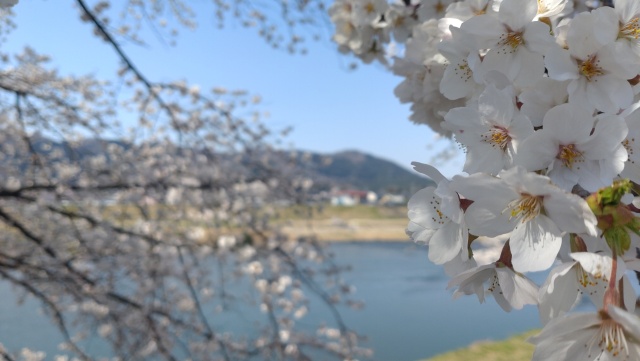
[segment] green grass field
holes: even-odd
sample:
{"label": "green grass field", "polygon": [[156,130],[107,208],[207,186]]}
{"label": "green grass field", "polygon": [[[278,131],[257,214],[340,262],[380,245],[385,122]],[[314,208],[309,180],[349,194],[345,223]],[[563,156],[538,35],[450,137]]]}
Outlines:
{"label": "green grass field", "polygon": [[499,341],[495,341],[479,342],[462,349],[452,351],[423,361],[530,361],[534,350],[534,346],[526,341],[527,338],[539,332],[539,330],[534,330],[520,335],[514,336],[505,340]]}

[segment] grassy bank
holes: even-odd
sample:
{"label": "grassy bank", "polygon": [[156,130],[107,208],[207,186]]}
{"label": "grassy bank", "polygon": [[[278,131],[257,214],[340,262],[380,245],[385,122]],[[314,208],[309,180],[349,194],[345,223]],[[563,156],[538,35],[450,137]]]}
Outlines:
{"label": "grassy bank", "polygon": [[351,207],[329,206],[318,207],[311,209],[307,207],[303,208],[290,207],[279,210],[278,215],[273,221],[280,229],[284,233],[291,237],[312,236],[323,241],[363,241],[372,240],[407,241],[408,239],[404,231],[408,220],[406,207],[385,207],[358,205]]}
{"label": "grassy bank", "polygon": [[[359,205],[349,207],[343,206],[317,205],[315,206],[295,206],[275,208],[268,213],[271,224],[277,227],[281,232],[290,237],[314,237],[322,241],[407,241],[408,239],[404,231],[408,221],[406,207],[391,207]],[[217,239],[217,233],[235,233],[242,234],[243,230],[231,224],[227,225],[222,224],[217,228],[213,227],[211,219],[204,218],[197,209],[185,208],[178,206],[158,205],[145,208],[145,214],[141,214],[141,209],[130,205],[121,204],[102,207],[96,210],[116,225],[122,227],[131,227],[141,220],[147,217],[149,221],[160,220],[165,213],[182,214],[182,221],[177,224],[172,222],[172,227],[178,226],[185,230],[197,228],[203,229],[205,239]],[[76,210],[73,206],[69,206],[67,210],[72,213]]]}
{"label": "grassy bank", "polygon": [[539,330],[534,330],[520,335],[514,336],[505,340],[499,341],[488,341],[475,343],[465,348],[442,354],[424,361],[467,361],[471,360],[484,361],[530,361],[533,354],[534,346],[526,341],[527,338],[539,332]]}

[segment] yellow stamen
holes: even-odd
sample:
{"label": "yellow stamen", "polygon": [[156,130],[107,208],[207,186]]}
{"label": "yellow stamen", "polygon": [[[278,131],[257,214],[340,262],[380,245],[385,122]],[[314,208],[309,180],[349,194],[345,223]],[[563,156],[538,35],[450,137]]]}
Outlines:
{"label": "yellow stamen", "polygon": [[533,219],[539,215],[542,208],[543,200],[543,196],[536,196],[525,193],[522,193],[519,198],[511,202],[507,207],[507,209],[510,209],[510,219],[514,218],[518,218],[522,223],[524,223]]}
{"label": "yellow stamen", "polygon": [[578,67],[581,74],[586,77],[589,82],[593,78],[604,74],[603,69],[599,65],[599,61],[595,55],[591,55],[585,60],[580,63]]}
{"label": "yellow stamen", "polygon": [[547,6],[547,5],[544,0],[539,0],[537,1],[538,5],[538,14],[542,14],[548,12],[549,10]]}
{"label": "yellow stamen", "polygon": [[440,1],[438,1],[434,6],[435,12],[439,14],[440,13],[444,12],[446,9],[445,5]]}
{"label": "yellow stamen", "polygon": [[472,77],[472,71],[468,64],[466,60],[456,65],[455,66],[454,70],[454,74],[459,77],[466,82]]}
{"label": "yellow stamen", "polygon": [[570,169],[574,169],[573,168],[574,163],[583,161],[583,154],[578,150],[574,144],[568,145],[560,145],[556,158],[562,161],[565,166]]}
{"label": "yellow stamen", "polygon": [[502,127],[498,126],[493,126],[489,131],[481,135],[484,141],[490,143],[494,147],[499,147],[502,151],[506,151],[507,148],[512,138],[510,136],[508,130]]}
{"label": "yellow stamen", "polygon": [[634,155],[634,149],[635,137],[625,139],[622,143],[623,147],[626,149],[628,156],[627,162],[628,161],[634,164],[636,162],[630,158]]}
{"label": "yellow stamen", "polygon": [[594,287],[598,286],[602,282],[607,283],[608,279],[607,275],[606,275],[601,272],[597,272],[593,275],[586,272],[579,264],[577,265],[578,269],[576,271],[578,282],[583,288],[588,289],[590,287]]}
{"label": "yellow stamen", "polygon": [[519,45],[523,44],[524,42],[523,36],[522,32],[517,32],[511,31],[506,34],[503,34],[501,37],[500,45],[506,46],[510,46],[513,50],[517,49]]}
{"label": "yellow stamen", "polygon": [[476,15],[483,15],[487,13],[487,8],[486,6],[481,9],[477,9],[473,11],[473,14]]}
{"label": "yellow stamen", "polygon": [[[610,318],[610,316],[603,311],[600,311],[602,320],[598,330],[585,345],[588,349],[588,357],[591,358],[599,354],[598,360],[604,351],[616,358],[621,357],[625,360],[628,360],[629,355],[628,344],[626,340],[626,336],[623,329],[620,325]],[[595,348],[596,354],[592,353]]]}
{"label": "yellow stamen", "polygon": [[618,38],[629,38],[637,40],[640,38],[640,26],[639,22],[640,20],[637,16],[625,24],[621,26],[618,36]]}
{"label": "yellow stamen", "polygon": [[373,13],[375,11],[375,7],[373,3],[372,2],[368,2],[365,6],[364,8],[366,13],[369,14]]}
{"label": "yellow stamen", "polygon": [[488,8],[488,2],[484,7],[479,9],[473,8],[472,9],[474,15],[481,15],[486,14],[487,6]]}

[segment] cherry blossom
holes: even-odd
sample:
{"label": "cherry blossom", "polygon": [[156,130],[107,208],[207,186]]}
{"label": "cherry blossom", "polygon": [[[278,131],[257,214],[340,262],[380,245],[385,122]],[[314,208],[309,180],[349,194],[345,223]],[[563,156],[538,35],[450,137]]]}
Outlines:
{"label": "cherry blossom", "polygon": [[453,177],[451,187],[466,198],[475,201],[465,211],[465,218],[471,234],[493,236],[511,232],[510,240],[513,267],[520,272],[527,272],[547,269],[553,263],[561,245],[563,232],[585,233],[596,235],[596,220],[584,200],[575,195],[567,193],[553,185],[547,177],[527,172],[522,168],[516,167],[499,173],[499,178],[480,173],[476,173],[468,177]]}
{"label": "cherry blossom", "polygon": [[526,305],[533,305],[537,304],[537,298],[538,288],[532,281],[502,264],[497,262],[488,265],[480,266],[467,270],[452,278],[447,288],[458,287],[454,293],[454,298],[463,295],[467,295],[476,294],[480,303],[484,302],[486,295],[493,295],[496,301],[504,310],[508,312],[512,309],[520,309]]}
{"label": "cherry blossom", "polygon": [[19,0],[0,0],[0,8],[10,8],[14,6],[18,3]]}
{"label": "cherry blossom", "polygon": [[469,173],[484,172],[494,175],[504,169],[511,168],[518,150],[519,143],[535,132],[529,120],[525,115],[517,112],[513,91],[510,87],[500,91],[493,85],[488,85],[478,99],[477,106],[451,109],[445,117],[444,127],[451,130],[458,141],[466,147],[466,161],[463,170]]}
{"label": "cherry blossom", "polygon": [[570,103],[556,106],[547,112],[543,120],[542,128],[523,141],[515,163],[522,166],[531,171],[543,170],[555,184],[566,190],[571,190],[575,184],[579,184],[587,190],[594,191],[601,187],[611,184],[614,178],[623,170],[628,155],[622,144],[628,131],[623,119],[618,116],[609,116],[603,115],[596,118],[592,116],[590,111]]}
{"label": "cherry blossom", "polygon": [[544,117],[549,110],[568,101],[568,95],[567,88],[569,80],[561,82],[547,77],[542,77],[532,86],[524,89],[518,96],[518,101],[522,103],[520,111],[528,117],[534,127],[542,127]]}
{"label": "cherry blossom", "polygon": [[535,336],[530,339],[536,346],[532,360],[585,360],[589,361],[604,360],[635,360],[640,359],[640,319],[632,313],[611,305],[607,310],[601,310],[597,313],[583,313],[569,315],[563,318],[555,319],[548,323],[539,335]]}
{"label": "cherry blossom", "polygon": [[628,130],[628,134],[622,143],[627,153],[627,158],[624,169],[621,171],[620,175],[637,183],[640,182],[640,107],[640,103],[635,103],[634,105],[628,108],[622,113],[620,114],[625,120]]}
{"label": "cherry blossom", "polygon": [[477,92],[479,87],[482,82],[474,75],[473,69],[477,69],[481,61],[479,53],[469,44],[464,40],[467,39],[466,34],[457,28],[454,23],[450,25],[451,39],[444,40],[439,44],[438,48],[442,55],[447,58],[448,62],[446,69],[440,82],[439,91],[446,97],[452,100],[469,97],[473,94]]}
{"label": "cherry blossom", "polygon": [[[625,270],[640,270],[637,252],[640,247],[640,197],[635,197],[640,181],[638,162],[640,72],[639,1],[628,0],[600,1],[534,0],[463,0],[449,4],[442,19],[443,1],[425,0],[418,5],[419,18],[411,35],[394,59],[394,72],[404,78],[395,92],[402,102],[411,103],[410,121],[428,125],[434,132],[446,137],[453,135],[465,153],[464,173],[448,180],[431,167],[415,163],[415,169],[430,176],[439,185],[416,192],[409,203],[411,221],[407,229],[411,239],[433,243],[435,234],[451,227],[450,243],[439,240],[428,258],[442,265],[451,279],[448,287],[455,288],[454,297],[476,294],[481,303],[491,294],[505,311],[536,303],[545,329],[531,340],[537,345],[533,360],[639,360],[640,319],[633,314],[637,296]],[[523,273],[552,269],[539,292]],[[585,296],[597,312],[573,315],[573,307]],[[491,250],[481,249],[490,238]],[[405,2],[408,12],[415,5]]]}
{"label": "cherry blossom", "polygon": [[449,181],[445,178],[433,167],[423,164],[414,162],[416,168],[436,181],[439,186],[425,188],[413,195],[409,201],[408,206],[409,225],[407,227],[407,234],[415,241],[429,245],[429,259],[436,264],[442,264],[451,260],[461,253],[463,258],[468,258],[466,250],[468,235],[468,231],[464,222],[463,213],[458,195],[449,188]]}
{"label": "cherry blossom", "polygon": [[[608,278],[611,273],[612,261],[611,257],[589,252],[571,253],[573,261],[561,264],[552,269],[544,284],[540,289],[539,306],[541,319],[544,324],[570,310],[580,300],[580,296],[587,295],[598,308],[602,308],[603,297],[609,282]],[[633,302],[629,305],[632,311],[635,307],[635,294],[629,281],[625,279],[630,288],[627,293]],[[618,263],[617,275],[619,280],[624,276],[625,268],[625,263]]]}
{"label": "cherry blossom", "polygon": [[489,49],[482,62],[483,71],[497,70],[502,72],[517,84],[525,86],[535,83],[544,71],[544,65],[543,56],[553,43],[553,39],[549,34],[549,25],[536,21],[531,22],[537,14],[538,2],[534,0],[513,0],[502,2],[497,15],[486,14],[476,16],[464,22],[460,28],[475,40],[477,49]]}
{"label": "cherry blossom", "polygon": [[571,21],[566,38],[567,50],[556,46],[552,47],[545,58],[545,65],[551,78],[562,81],[571,80],[568,86],[569,102],[574,103],[579,107],[590,111],[596,110],[615,114],[632,104],[633,92],[627,79],[633,77],[626,68],[620,66],[620,62],[615,59],[615,54],[611,49],[614,39],[609,39],[608,43],[602,43],[595,33],[598,23],[595,15],[590,13],[580,13]]}
{"label": "cherry blossom", "polygon": [[610,48],[613,53],[614,58],[619,59],[620,65],[629,71],[630,77],[637,75],[640,71],[638,63],[640,60],[640,9],[636,1],[626,0],[616,0],[614,8],[606,7],[602,7],[594,10],[593,13],[596,18],[598,29],[596,35],[602,43],[609,43],[612,37],[615,41]]}

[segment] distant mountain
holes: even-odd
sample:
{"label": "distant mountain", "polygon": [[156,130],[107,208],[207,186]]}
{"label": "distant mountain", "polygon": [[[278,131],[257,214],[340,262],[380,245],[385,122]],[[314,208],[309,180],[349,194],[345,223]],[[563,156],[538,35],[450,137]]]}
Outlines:
{"label": "distant mountain", "polygon": [[[315,191],[326,190],[336,187],[345,189],[369,190],[379,193],[399,193],[408,196],[420,189],[433,184],[431,180],[420,174],[406,169],[392,162],[358,151],[350,150],[331,154],[322,154],[313,152],[301,151],[287,152],[285,161],[289,166],[294,165],[287,170],[293,175],[302,175],[313,180]],[[72,145],[35,134],[31,139],[33,148],[37,153],[47,155],[48,160],[53,162],[60,161],[79,160],[89,156],[95,156],[103,153],[108,145],[116,145],[126,150],[136,147],[123,141],[91,138],[85,139]],[[245,169],[238,174],[245,174],[247,179],[260,178],[260,170],[249,162],[241,161],[237,163],[221,154],[217,161],[230,161],[236,169]],[[13,155],[27,166],[28,159],[22,155]]]}
{"label": "distant mountain", "polygon": [[394,163],[359,151],[350,150],[331,154],[321,154],[310,152],[296,152],[298,162],[297,166],[308,175],[321,184],[327,183],[343,188],[352,188],[364,190],[369,190],[379,193],[393,192],[409,195],[422,188],[434,184],[431,180],[416,172],[410,171]]}

